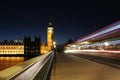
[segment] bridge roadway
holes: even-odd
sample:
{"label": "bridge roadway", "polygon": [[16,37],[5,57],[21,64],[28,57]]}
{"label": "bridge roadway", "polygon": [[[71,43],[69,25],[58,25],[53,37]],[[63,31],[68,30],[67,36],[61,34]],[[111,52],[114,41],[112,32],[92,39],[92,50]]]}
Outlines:
{"label": "bridge roadway", "polygon": [[[59,53],[56,58],[56,61],[53,67],[51,74],[51,76],[50,80],[120,80],[120,58],[119,57],[118,62],[116,59],[116,63],[117,61],[119,64],[117,68],[114,67],[106,64],[102,64],[86,58],[82,56],[79,55],[78,57],[78,55],[76,56],[69,54]],[[94,58],[92,57],[91,57],[92,59]],[[104,60],[103,62],[105,62]]]}

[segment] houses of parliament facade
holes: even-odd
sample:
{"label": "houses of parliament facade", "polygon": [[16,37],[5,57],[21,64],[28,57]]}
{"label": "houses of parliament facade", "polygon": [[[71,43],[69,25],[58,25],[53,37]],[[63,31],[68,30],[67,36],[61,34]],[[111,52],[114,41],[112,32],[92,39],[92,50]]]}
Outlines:
{"label": "houses of parliament facade", "polygon": [[24,36],[24,39],[22,40],[9,41],[9,42],[6,40],[2,41],[1,43],[0,41],[0,55],[14,55],[18,54],[23,55],[37,55],[44,54],[50,51],[53,47],[53,34],[54,30],[52,22],[50,21],[47,28],[47,43],[41,43],[41,38],[39,37],[34,37],[34,41],[32,41],[30,36]]}

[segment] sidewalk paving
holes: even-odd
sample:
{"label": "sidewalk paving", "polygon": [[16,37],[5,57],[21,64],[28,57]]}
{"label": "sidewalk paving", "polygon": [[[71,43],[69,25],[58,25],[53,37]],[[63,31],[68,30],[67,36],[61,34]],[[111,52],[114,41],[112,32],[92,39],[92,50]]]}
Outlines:
{"label": "sidewalk paving", "polygon": [[54,66],[53,67],[51,75],[51,79],[49,80],[120,80],[120,69],[110,67],[106,65],[102,64],[101,64],[94,62],[81,58],[79,58],[75,56],[67,54],[61,53],[60,52],[57,56],[56,62]]}

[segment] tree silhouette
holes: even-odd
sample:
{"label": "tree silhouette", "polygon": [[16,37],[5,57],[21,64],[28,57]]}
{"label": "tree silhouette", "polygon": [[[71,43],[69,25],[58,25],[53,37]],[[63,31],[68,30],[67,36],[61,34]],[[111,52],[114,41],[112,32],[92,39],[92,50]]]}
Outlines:
{"label": "tree silhouette", "polygon": [[73,41],[70,37],[66,43],[66,45],[72,43]]}

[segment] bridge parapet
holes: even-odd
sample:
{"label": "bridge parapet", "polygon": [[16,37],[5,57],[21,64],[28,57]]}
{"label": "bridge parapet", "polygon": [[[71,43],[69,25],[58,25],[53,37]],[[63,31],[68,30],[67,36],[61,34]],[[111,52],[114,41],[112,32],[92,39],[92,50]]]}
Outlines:
{"label": "bridge parapet", "polygon": [[50,69],[50,67],[52,64],[54,57],[54,51],[52,51],[48,53],[34,58],[19,64],[11,67],[2,71],[0,71],[0,80],[46,80]]}

